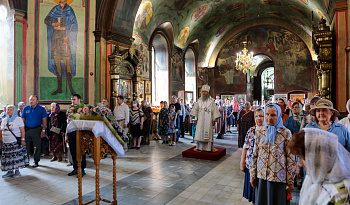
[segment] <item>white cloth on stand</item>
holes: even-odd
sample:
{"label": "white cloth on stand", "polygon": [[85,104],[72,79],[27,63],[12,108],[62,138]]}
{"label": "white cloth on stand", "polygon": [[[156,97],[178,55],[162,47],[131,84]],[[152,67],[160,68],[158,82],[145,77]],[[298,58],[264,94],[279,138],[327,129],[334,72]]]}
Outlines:
{"label": "white cloth on stand", "polygon": [[103,121],[83,120],[72,120],[67,127],[67,133],[68,133],[79,130],[85,130],[92,131],[94,134],[96,138],[100,136],[107,142],[109,146],[111,146],[116,153],[120,156],[125,157],[125,152],[123,146],[113,134],[109,128],[107,127]]}

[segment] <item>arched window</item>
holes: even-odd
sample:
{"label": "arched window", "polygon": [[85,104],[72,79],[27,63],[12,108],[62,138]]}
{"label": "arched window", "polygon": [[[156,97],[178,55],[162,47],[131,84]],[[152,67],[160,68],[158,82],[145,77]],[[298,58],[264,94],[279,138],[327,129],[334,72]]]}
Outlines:
{"label": "arched window", "polygon": [[152,105],[156,106],[159,105],[160,101],[168,101],[169,97],[169,71],[168,67],[169,63],[169,58],[167,46],[167,43],[164,37],[159,34],[154,37],[152,45],[153,45],[152,50]]}
{"label": "arched window", "polygon": [[0,4],[0,63],[0,105],[0,110],[2,110],[4,104],[13,104],[14,100],[14,41],[14,17],[13,12],[10,11],[8,5]]}
{"label": "arched window", "polygon": [[195,55],[192,49],[188,49],[186,52],[185,57],[185,92],[186,90],[185,103],[187,104],[189,103],[191,99],[196,99],[196,74]]}

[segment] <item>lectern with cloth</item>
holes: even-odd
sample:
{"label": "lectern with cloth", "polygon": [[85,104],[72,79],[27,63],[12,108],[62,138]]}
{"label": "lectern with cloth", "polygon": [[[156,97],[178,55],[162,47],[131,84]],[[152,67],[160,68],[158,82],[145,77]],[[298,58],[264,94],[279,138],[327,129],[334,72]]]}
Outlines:
{"label": "lectern with cloth", "polygon": [[[123,145],[123,141],[114,133],[111,130],[103,121],[85,120],[75,120],[70,122],[67,128],[68,133],[75,131],[77,132],[76,154],[78,165],[78,193],[79,205],[83,204],[82,201],[82,177],[81,164],[82,156],[86,151],[91,150],[93,153],[92,157],[96,168],[95,179],[95,186],[96,198],[84,204],[89,204],[94,202],[99,205],[101,200],[102,201],[113,204],[117,204],[116,181],[116,161],[117,155],[124,157],[125,155]],[[101,199],[100,195],[99,176],[99,167],[100,161],[106,153],[110,153],[112,155],[113,165],[113,200]]]}

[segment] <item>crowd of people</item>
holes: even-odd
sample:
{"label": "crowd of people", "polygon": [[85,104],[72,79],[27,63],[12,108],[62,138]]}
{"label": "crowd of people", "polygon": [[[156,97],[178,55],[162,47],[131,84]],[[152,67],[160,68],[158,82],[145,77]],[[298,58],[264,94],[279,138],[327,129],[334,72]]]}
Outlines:
{"label": "crowd of people", "polygon": [[[158,120],[158,133],[162,138],[162,143],[174,147],[186,131],[193,137],[192,142],[197,141],[197,151],[213,151],[213,141],[209,136],[215,132],[218,138],[224,138],[225,133],[230,132],[231,127],[237,126],[238,136],[238,148],[243,148],[241,157],[240,168],[245,174],[243,196],[254,204],[277,204],[281,205],[288,204],[292,197],[291,193],[297,186],[301,191],[300,201],[304,204],[349,204],[350,176],[349,166],[350,152],[350,116],[338,120],[339,113],[334,107],[330,100],[315,97],[308,103],[303,104],[299,101],[293,102],[289,99],[287,103],[281,98],[275,103],[267,103],[261,106],[254,99],[253,104],[240,99],[240,103],[233,97],[232,101],[218,97],[214,100],[209,95],[210,86],[203,87],[203,95],[197,103],[192,100],[185,105],[183,99],[172,96],[170,105],[167,101],[162,101]],[[76,132],[66,133],[66,128],[71,119],[67,117],[67,113],[62,112],[58,103],[52,103],[50,111],[39,105],[39,98],[33,94],[29,99],[30,104],[26,106],[23,102],[19,103],[17,108],[12,105],[5,106],[4,112],[0,114],[0,135],[2,152],[1,165],[2,171],[7,171],[3,178],[17,177],[21,176],[19,169],[29,165],[29,157],[33,154],[34,161],[32,167],[38,167],[42,150],[42,138],[49,139],[49,150],[52,154],[52,161],[62,161],[62,153],[68,153],[73,169],[69,176],[77,175],[76,146]],[[133,101],[130,108],[125,104],[122,96],[118,96],[116,105],[113,111],[114,116],[124,132],[130,132],[132,136],[130,149],[140,149],[142,144],[146,145],[150,144],[154,114],[148,101]],[[71,98],[72,105],[77,106],[81,105],[81,97],[75,93]],[[82,176],[85,176],[86,159],[85,154],[82,159]],[[108,99],[104,99],[98,106],[108,106]],[[350,99],[345,106],[350,114]],[[32,144],[34,149],[32,154],[30,150]]]}
{"label": "crowd of people", "polygon": [[[299,204],[350,204],[350,170],[347,163],[350,159],[350,135],[349,131],[350,115],[339,121],[339,113],[333,106],[331,101],[318,97],[314,97],[309,104],[303,104],[299,101],[287,103],[282,98],[276,103],[267,104],[263,109],[258,107],[251,110],[254,122],[247,131],[239,134],[245,136],[241,158],[240,168],[245,174],[243,196],[254,204],[266,204],[270,205],[277,204],[281,205],[288,204],[292,198],[291,194],[295,187],[301,189]],[[241,110],[239,120],[250,111],[250,103],[246,103],[247,110]],[[350,111],[350,99],[347,104],[348,111]],[[240,148],[240,139],[237,144]],[[236,129],[242,129],[241,125]]]}

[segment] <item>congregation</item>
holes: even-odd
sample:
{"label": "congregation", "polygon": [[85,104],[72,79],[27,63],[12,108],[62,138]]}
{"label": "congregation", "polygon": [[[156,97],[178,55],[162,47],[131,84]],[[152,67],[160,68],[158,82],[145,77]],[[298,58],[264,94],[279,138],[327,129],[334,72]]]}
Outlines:
{"label": "congregation", "polygon": [[[324,204],[328,202],[334,204],[349,204],[350,173],[346,162],[350,157],[350,117],[339,120],[339,113],[333,106],[331,101],[316,96],[310,100],[306,99],[294,101],[290,100],[286,103],[281,97],[277,102],[264,102],[260,104],[255,99],[252,104],[242,99],[222,99],[217,95],[215,100],[207,96],[210,88],[205,91],[203,86],[203,96],[196,102],[192,99],[186,104],[183,99],[172,96],[169,106],[167,101],[161,101],[157,131],[164,145],[175,146],[186,132],[193,138],[192,143],[199,140],[195,135],[199,116],[196,109],[203,109],[199,104],[204,96],[215,104],[215,108],[209,109],[213,112],[217,109],[218,113],[212,131],[217,134],[217,139],[224,139],[225,134],[231,132],[231,127],[236,127],[238,132],[238,148],[243,148],[241,157],[240,168],[245,174],[243,196],[254,204],[289,204],[292,191],[296,188],[301,189],[300,198],[300,204]],[[29,99],[30,105],[25,106],[23,102],[19,103],[17,108],[12,105],[7,105],[1,116],[0,137],[2,141],[1,169],[8,172],[2,178],[16,178],[22,175],[18,170],[29,165],[29,157],[33,155],[33,168],[38,167],[42,152],[45,148],[43,138],[49,141],[48,151],[53,155],[51,161],[62,161],[63,152],[69,154],[69,161],[73,166],[73,170],[68,176],[78,175],[76,156],[76,132],[66,133],[66,128],[72,119],[69,110],[65,113],[60,108],[58,103],[52,103],[50,111],[39,105],[38,96],[32,95]],[[133,101],[131,107],[124,103],[123,96],[118,96],[116,105],[112,113],[125,132],[130,132],[132,139],[129,145],[131,149],[140,149],[141,145],[149,145],[151,140],[152,126],[154,115],[149,102],[143,100],[140,105],[137,101]],[[72,106],[76,107],[82,104],[80,95],[74,94],[71,98]],[[104,99],[96,107],[109,107],[109,99]],[[86,155],[82,159],[82,177],[86,174],[84,170],[86,166]],[[211,150],[197,143],[198,152]],[[346,105],[350,112],[350,99]],[[319,190],[311,196],[313,188]],[[35,148],[31,152],[31,144]]]}

